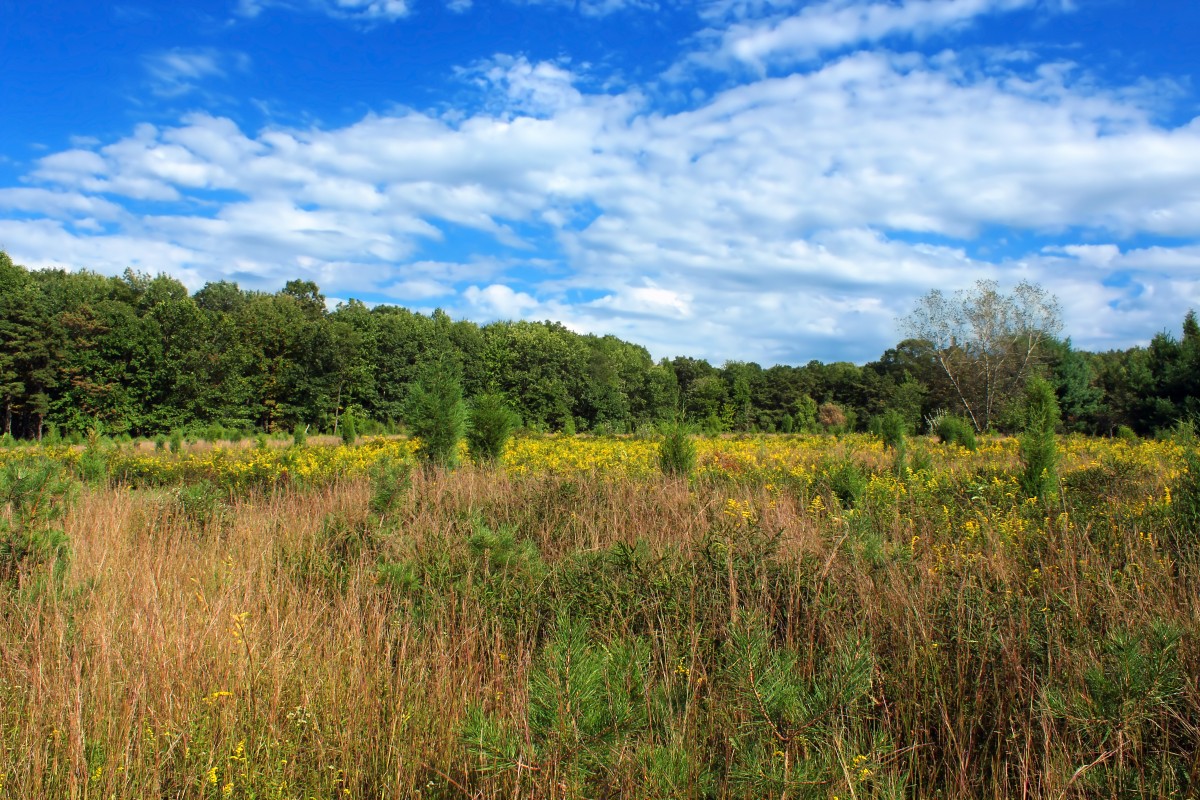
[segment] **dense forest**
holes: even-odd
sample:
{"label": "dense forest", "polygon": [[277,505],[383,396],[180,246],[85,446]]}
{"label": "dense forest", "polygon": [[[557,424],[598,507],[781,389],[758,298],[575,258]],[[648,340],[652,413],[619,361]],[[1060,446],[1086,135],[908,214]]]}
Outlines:
{"label": "dense forest", "polygon": [[[126,272],[122,277],[20,267],[0,250],[0,420],[5,434],[24,439],[96,429],[108,434],[145,435],[216,427],[273,432],[300,426],[333,431],[345,413],[378,430],[402,424],[410,385],[429,365],[458,372],[466,398],[493,391],[506,396],[528,429],[630,433],[678,416],[707,431],[796,431],[865,428],[886,410],[898,410],[915,430],[937,411],[963,412],[963,396],[930,340],[910,337],[863,366],[845,362],[767,367],[733,360],[720,366],[686,356],[654,361],[645,348],[610,336],[580,335],[555,322],[497,322],[485,325],[454,320],[439,310],[428,316],[397,307],[349,301],[329,311],[317,284],[295,280],[276,293],[247,291],[230,282],[209,283],[192,295],[177,279]],[[1200,416],[1200,325],[1189,311],[1179,340],[1164,330],[1147,346],[1103,353],[1082,352],[1054,335],[1040,340],[1028,370],[1043,373],[1057,390],[1066,429],[1109,436],[1124,426],[1142,435]],[[1003,430],[1018,425],[1001,398],[983,426]]]}

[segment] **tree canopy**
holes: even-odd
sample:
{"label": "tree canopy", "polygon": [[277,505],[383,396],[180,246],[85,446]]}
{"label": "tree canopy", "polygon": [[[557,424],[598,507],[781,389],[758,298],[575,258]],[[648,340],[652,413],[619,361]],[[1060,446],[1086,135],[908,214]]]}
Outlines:
{"label": "tree canopy", "polygon": [[450,364],[460,377],[465,401],[488,394],[505,400],[529,429],[622,432],[681,420],[708,431],[801,431],[866,427],[892,409],[914,430],[939,409],[965,414],[978,429],[1015,427],[1005,412],[1032,373],[1054,385],[1066,429],[1107,433],[1125,425],[1142,434],[1200,416],[1200,326],[1189,312],[1179,339],[1164,330],[1148,346],[1092,355],[1063,340],[1057,302],[1040,287],[1023,283],[1007,294],[989,281],[951,297],[931,291],[903,323],[906,338],[867,365],[812,362],[796,366],[730,361],[720,366],[690,356],[654,361],[645,347],[612,337],[578,334],[555,322],[505,321],[483,325],[386,305],[371,307],[352,299],[329,311],[318,285],[293,280],[277,293],[247,291],[228,281],[209,283],[192,295],[174,278],[129,272],[117,277],[59,270],[26,270],[0,251],[0,420],[4,434],[35,439],[50,430],[145,435],[218,426],[240,430],[287,431],[299,426],[332,431],[349,412],[362,432],[404,420],[414,384],[431,364]]}

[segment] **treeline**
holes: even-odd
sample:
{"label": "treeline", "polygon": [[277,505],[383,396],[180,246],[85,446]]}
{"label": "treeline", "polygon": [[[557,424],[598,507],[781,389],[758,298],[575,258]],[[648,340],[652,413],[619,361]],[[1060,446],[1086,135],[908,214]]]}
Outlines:
{"label": "treeline", "polygon": [[[867,365],[811,362],[797,367],[728,362],[720,367],[684,356],[655,362],[645,348],[610,336],[580,335],[554,322],[499,322],[485,325],[453,320],[439,310],[428,316],[393,306],[368,307],[354,299],[330,312],[316,284],[293,280],[277,293],[247,291],[230,282],[214,282],[191,295],[177,279],[126,272],[121,278],[58,270],[26,270],[0,251],[0,414],[4,434],[38,439],[49,431],[142,435],[208,428],[275,432],[301,426],[333,431],[347,412],[376,430],[402,424],[411,383],[431,363],[459,372],[467,399],[494,391],[505,396],[529,429],[629,433],[680,416],[710,431],[795,431],[864,428],[889,409],[899,411],[914,428],[939,410],[956,411],[959,399],[928,342],[908,339]],[[1042,347],[1036,366],[1055,385],[1068,429],[1109,435],[1123,425],[1142,435],[1200,415],[1200,328],[1190,312],[1179,340],[1164,331],[1147,347],[1093,355],[1072,349],[1069,342],[1050,338]],[[1002,429],[1020,424],[1002,412],[992,424]]]}

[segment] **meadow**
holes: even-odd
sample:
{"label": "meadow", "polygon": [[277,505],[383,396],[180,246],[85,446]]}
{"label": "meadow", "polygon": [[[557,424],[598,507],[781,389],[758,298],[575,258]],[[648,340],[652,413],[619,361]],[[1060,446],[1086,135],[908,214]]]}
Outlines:
{"label": "meadow", "polygon": [[976,451],[915,438],[903,470],[877,437],[861,434],[702,438],[690,478],[660,473],[657,438],[526,437],[512,440],[500,464],[445,470],[416,464],[414,442],[400,438],[183,447],[178,452],[143,444],[1,448],[4,497],[0,555],[0,798],[616,798],[957,798],[1188,797],[1200,792],[1200,493],[1193,443],[1061,437],[1057,488],[1041,499],[1022,492],[1016,439],[985,436]]}

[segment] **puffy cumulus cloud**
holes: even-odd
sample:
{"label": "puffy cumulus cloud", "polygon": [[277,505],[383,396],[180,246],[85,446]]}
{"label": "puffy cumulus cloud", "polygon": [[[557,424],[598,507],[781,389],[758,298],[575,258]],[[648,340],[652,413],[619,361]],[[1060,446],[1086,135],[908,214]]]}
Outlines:
{"label": "puffy cumulus cloud", "polygon": [[[1115,346],[1145,339],[1192,302],[1199,302],[1200,122],[1169,129],[1154,121],[1154,91],[1103,90],[1073,65],[1037,63],[1029,53],[986,63],[949,51],[933,55],[858,52],[799,73],[743,81],[675,113],[655,108],[650,90],[603,91],[565,62],[537,62],[502,55],[464,69],[460,76],[482,94],[474,113],[403,110],[368,116],[345,127],[245,131],[231,120],[197,113],[170,127],[139,126],[127,137],[107,144],[86,142],[39,160],[22,187],[0,192],[0,204],[21,212],[0,233],[16,260],[118,269],[133,264],[271,289],[296,276],[317,280],[331,297],[366,296],[407,304],[434,303],[475,319],[556,318],[579,330],[610,332],[647,345],[655,353],[802,363],[812,357],[869,360],[897,340],[897,321],[927,289],[965,287],[980,277],[1039,281],[1063,299],[1068,329],[1080,346]],[[854,13],[855,36],[949,24],[1019,4],[1000,0],[907,0],[863,17],[870,4],[830,3],[799,8]],[[742,0],[721,13],[781,14],[788,4]],[[1129,248],[1134,237],[1169,237],[1159,247]],[[1018,244],[997,242],[997,230]]]}
{"label": "puffy cumulus cloud", "polygon": [[504,284],[492,284],[485,287],[470,286],[462,293],[463,299],[482,314],[484,318],[497,319],[509,319],[526,317],[529,312],[541,306],[538,300],[526,293],[516,291]]}

